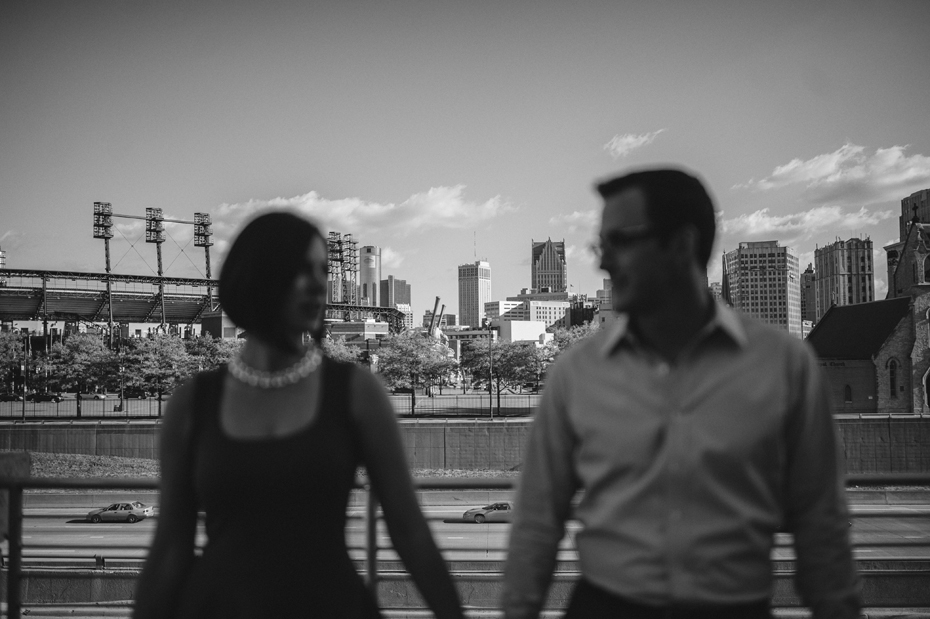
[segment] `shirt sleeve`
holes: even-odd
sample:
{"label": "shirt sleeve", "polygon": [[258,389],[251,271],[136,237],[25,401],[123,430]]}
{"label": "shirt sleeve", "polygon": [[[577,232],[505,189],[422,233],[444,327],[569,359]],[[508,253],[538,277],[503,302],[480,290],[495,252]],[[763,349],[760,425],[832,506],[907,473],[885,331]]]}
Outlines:
{"label": "shirt sleeve", "polygon": [[859,617],[860,601],[858,591],[858,582],[849,541],[849,516],[846,501],[841,456],[832,415],[828,386],[811,352],[805,347],[798,356],[791,379],[798,388],[789,412],[786,441],[787,460],[785,517],[787,529],[793,533],[797,560],[796,583],[803,602],[811,608],[814,619],[851,619]]}
{"label": "shirt sleeve", "polygon": [[538,617],[543,605],[556,561],[559,543],[564,535],[565,523],[571,511],[571,500],[578,486],[573,466],[573,455],[575,440],[567,415],[565,403],[569,382],[567,360],[564,355],[562,363],[555,363],[550,371],[546,387],[530,432],[515,504],[514,522],[511,527],[507,559],[505,567],[502,602],[505,619],[526,619]]}

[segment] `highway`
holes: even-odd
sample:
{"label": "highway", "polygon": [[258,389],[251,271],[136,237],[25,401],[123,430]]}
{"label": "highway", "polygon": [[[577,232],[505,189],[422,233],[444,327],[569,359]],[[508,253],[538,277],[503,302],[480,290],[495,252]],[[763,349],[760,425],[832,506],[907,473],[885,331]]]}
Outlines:
{"label": "highway", "polygon": [[[115,560],[139,560],[145,556],[157,522],[157,517],[133,524],[115,523],[92,524],[84,520],[87,507],[62,506],[26,509],[23,527],[24,559],[27,566],[42,563],[93,563],[95,556],[104,557],[109,565]],[[857,559],[930,559],[930,506],[919,505],[903,506],[870,505],[853,507],[852,537]],[[463,506],[460,502],[453,506],[430,506],[424,508],[437,543],[448,561],[498,561],[504,559],[510,525],[505,523],[480,524],[460,522]],[[362,558],[365,533],[361,509],[352,509],[346,535],[353,557]],[[395,558],[383,523],[379,523],[378,535],[379,559],[389,560]],[[793,559],[789,535],[778,534],[773,559]],[[559,557],[574,560],[574,535],[578,529],[577,523],[570,523]],[[198,538],[201,544],[206,540],[201,526]],[[3,553],[8,556],[7,546],[4,542]],[[276,526],[270,518],[266,526]],[[306,526],[313,526],[312,520],[308,518]]]}

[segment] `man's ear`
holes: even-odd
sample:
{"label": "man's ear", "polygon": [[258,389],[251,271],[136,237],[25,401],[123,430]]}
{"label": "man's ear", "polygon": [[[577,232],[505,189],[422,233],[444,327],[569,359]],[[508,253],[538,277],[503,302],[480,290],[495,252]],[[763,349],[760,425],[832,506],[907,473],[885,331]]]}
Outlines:
{"label": "man's ear", "polygon": [[688,224],[677,229],[671,236],[668,243],[669,249],[676,257],[680,257],[683,262],[698,261],[699,233],[697,229],[694,225]]}

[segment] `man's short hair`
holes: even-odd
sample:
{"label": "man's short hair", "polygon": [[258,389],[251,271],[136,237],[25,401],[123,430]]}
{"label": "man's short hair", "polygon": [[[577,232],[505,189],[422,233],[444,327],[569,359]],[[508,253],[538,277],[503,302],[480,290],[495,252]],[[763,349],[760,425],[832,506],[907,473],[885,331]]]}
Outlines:
{"label": "man's short hair", "polygon": [[[286,347],[291,345],[285,340],[281,325],[282,309],[298,272],[304,266],[307,252],[313,238],[319,238],[326,247],[324,236],[313,223],[290,212],[275,211],[258,216],[246,225],[235,239],[223,263],[219,281],[219,298],[223,309],[236,325],[270,342]],[[311,334],[318,343],[322,336],[322,332]]]}
{"label": "man's short hair", "polygon": [[713,201],[699,179],[683,171],[675,169],[658,169],[633,172],[597,184],[596,189],[605,201],[610,198],[628,189],[639,188],[646,198],[646,210],[650,223],[660,229],[660,233],[666,238],[685,225],[693,225],[699,233],[697,258],[705,269],[710,259],[714,243],[716,222]]}

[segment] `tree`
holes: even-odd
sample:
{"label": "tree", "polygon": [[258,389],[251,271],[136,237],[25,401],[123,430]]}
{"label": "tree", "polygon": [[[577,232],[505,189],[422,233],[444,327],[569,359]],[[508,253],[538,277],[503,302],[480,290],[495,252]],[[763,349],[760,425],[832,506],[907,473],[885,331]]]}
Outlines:
{"label": "tree", "polygon": [[142,384],[154,389],[159,394],[172,391],[176,385],[189,376],[196,368],[196,364],[192,365],[183,340],[173,336],[160,334],[150,338],[145,338],[133,341],[135,345],[125,356],[126,367],[132,369],[130,384],[134,384],[141,378]]}
{"label": "tree", "polygon": [[415,412],[416,396],[416,388],[421,385],[425,387],[429,396],[431,386],[439,383],[455,371],[456,363],[450,349],[440,342],[421,333],[409,331],[384,340],[378,351],[378,371],[390,389],[407,388],[414,390],[412,407]]}
{"label": "tree", "polygon": [[594,333],[600,328],[599,323],[593,322],[589,322],[581,325],[575,325],[568,328],[558,327],[553,330],[553,340],[551,344],[554,348],[556,356],[576,343]]}
{"label": "tree", "polygon": [[0,332],[0,372],[2,372],[3,382],[8,384],[9,389],[13,390],[12,378],[14,372],[18,370],[23,357],[23,337],[20,333],[6,332]]}
{"label": "tree", "polygon": [[87,392],[101,386],[105,387],[118,372],[116,355],[106,347],[102,338],[97,335],[77,333],[69,335],[62,343],[53,344],[47,358],[49,372],[58,383],[59,388],[63,390],[73,389],[80,392]]}
{"label": "tree", "polygon": [[360,359],[360,351],[357,347],[349,346],[346,342],[345,337],[340,335],[335,337],[328,337],[323,340],[322,345],[323,352],[332,359],[337,361],[346,362],[359,363]]}
{"label": "tree", "polygon": [[545,366],[547,350],[537,347],[534,342],[514,342],[494,341],[490,345],[477,341],[468,343],[463,351],[461,364],[462,368],[469,372],[479,381],[488,381],[490,371],[492,385],[489,385],[489,392],[492,388],[496,392],[498,412],[500,409],[500,396],[505,389],[515,389],[525,383],[537,381]]}
{"label": "tree", "polygon": [[215,338],[209,334],[183,341],[188,358],[187,362],[189,366],[186,373],[190,375],[199,371],[210,371],[228,362],[239,350],[243,344],[244,340]]}

